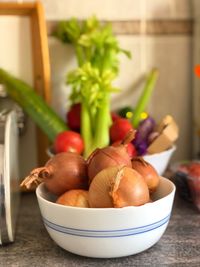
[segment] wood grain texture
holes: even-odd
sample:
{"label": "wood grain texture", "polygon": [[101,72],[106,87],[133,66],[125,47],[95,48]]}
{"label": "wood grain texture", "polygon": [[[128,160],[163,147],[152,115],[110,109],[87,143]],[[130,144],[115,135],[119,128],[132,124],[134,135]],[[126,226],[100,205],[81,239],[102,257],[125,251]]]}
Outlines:
{"label": "wood grain texture", "polygon": [[[50,70],[49,55],[47,35],[46,25],[45,21],[44,12],[43,8],[40,2],[36,2],[36,7],[32,13],[31,18],[32,45],[33,64],[34,74],[34,87],[37,92],[41,96],[45,99],[48,104],[51,100],[50,79]],[[45,136],[39,128],[37,128],[37,132],[38,154],[38,163],[40,166],[44,165],[48,158],[46,154],[46,150],[49,144],[47,137]]]}
{"label": "wood grain texture", "polygon": [[[6,15],[27,16],[30,18],[32,45],[33,71],[34,87],[38,94],[44,98],[47,103],[51,102],[50,76],[50,71],[49,52],[48,45],[47,32],[44,12],[43,7],[40,1],[35,2],[15,3],[0,3],[0,15]],[[37,128],[37,141],[38,161],[38,165],[43,166],[48,159],[48,157],[46,154],[46,150],[49,145],[47,137],[43,134],[41,130]]]}
{"label": "wood grain texture", "polygon": [[32,13],[36,6],[36,3],[33,3],[29,2],[25,3],[7,2],[3,2],[1,3],[0,4],[0,15],[13,15],[24,16],[28,16]]}

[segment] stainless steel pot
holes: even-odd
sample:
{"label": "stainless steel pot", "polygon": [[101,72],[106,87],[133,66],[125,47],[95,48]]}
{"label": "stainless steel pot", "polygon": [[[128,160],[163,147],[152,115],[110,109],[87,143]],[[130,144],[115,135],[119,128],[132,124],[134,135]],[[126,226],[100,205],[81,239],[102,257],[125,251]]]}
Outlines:
{"label": "stainless steel pot", "polygon": [[19,183],[18,176],[19,178],[18,165],[18,150],[19,130],[17,122],[17,113],[13,110],[4,115],[2,120],[2,116],[0,116],[0,243],[1,245],[12,242],[14,241],[16,220],[18,211],[19,203]]}

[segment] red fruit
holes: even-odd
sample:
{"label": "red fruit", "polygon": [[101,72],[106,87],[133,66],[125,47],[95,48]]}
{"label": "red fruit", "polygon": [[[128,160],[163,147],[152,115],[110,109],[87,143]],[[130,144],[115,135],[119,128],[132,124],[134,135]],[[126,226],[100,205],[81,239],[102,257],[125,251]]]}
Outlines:
{"label": "red fruit", "polygon": [[189,175],[193,177],[200,177],[200,163],[199,163],[195,162],[197,163],[193,163],[188,166]]}
{"label": "red fruit", "polygon": [[119,140],[123,140],[127,134],[130,130],[133,130],[132,124],[128,120],[124,118],[120,118],[115,121],[114,122],[111,127],[110,130],[110,137],[112,142],[118,141]]}
{"label": "red fruit", "polygon": [[77,104],[72,105],[69,111],[67,112],[66,117],[69,128],[75,131],[79,131],[80,129],[80,116],[81,110],[81,106],[79,103]]}
{"label": "red fruit", "polygon": [[127,146],[127,151],[131,159],[132,158],[136,156],[137,156],[137,151],[135,147],[132,143],[129,143]]}
{"label": "red fruit", "polygon": [[[135,147],[132,143],[129,143],[125,145],[126,147],[127,152],[129,156],[131,159],[136,156],[137,156],[137,151]],[[117,141],[113,143],[112,146],[117,146],[121,144],[121,141]]]}
{"label": "red fruit", "polygon": [[80,154],[83,152],[84,148],[84,144],[80,134],[72,131],[64,131],[57,135],[57,136],[54,142],[54,147],[55,153],[68,152],[75,152],[79,154]]}
{"label": "red fruit", "polygon": [[123,118],[115,112],[111,112],[112,123],[113,122],[114,122],[118,119]]}

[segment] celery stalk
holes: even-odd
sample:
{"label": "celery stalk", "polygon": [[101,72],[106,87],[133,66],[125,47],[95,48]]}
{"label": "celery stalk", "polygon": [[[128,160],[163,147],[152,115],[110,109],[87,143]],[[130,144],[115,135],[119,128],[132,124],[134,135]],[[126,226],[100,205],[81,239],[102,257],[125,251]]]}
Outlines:
{"label": "celery stalk", "polygon": [[109,99],[107,95],[106,97],[102,104],[101,108],[99,108],[97,113],[96,120],[96,124],[95,133],[92,146],[94,147],[92,148],[101,148],[106,146],[109,145],[109,128],[111,124],[111,121],[109,105]]}
{"label": "celery stalk", "polygon": [[67,76],[67,84],[71,84],[72,90],[70,97],[72,103],[81,103],[82,108],[81,113],[81,134],[83,138],[85,146],[85,156],[88,156],[93,149],[103,147],[109,145],[109,128],[111,124],[110,111],[110,95],[112,92],[116,92],[116,88],[111,84],[117,76],[119,72],[119,62],[118,57],[119,53],[123,53],[130,58],[130,53],[120,48],[118,41],[113,33],[110,24],[102,24],[94,17],[92,17],[83,22],[80,22],[76,19],[72,19],[66,22],[59,23],[55,36],[65,43],[71,43],[75,48],[78,65],[78,68],[71,72]]}
{"label": "celery stalk", "polygon": [[157,69],[153,69],[150,73],[147,79],[145,86],[141,95],[134,111],[133,116],[132,123],[134,128],[137,128],[139,124],[140,120],[140,117],[141,113],[145,111],[146,107],[148,104],[154,88],[157,80],[158,78],[158,74],[159,74]]}
{"label": "celery stalk", "polygon": [[87,157],[92,151],[91,152],[92,140],[91,123],[90,116],[87,105],[83,102],[82,101],[81,108],[81,134],[84,141],[84,156]]}
{"label": "celery stalk", "polygon": [[75,47],[76,54],[78,65],[78,66],[82,66],[83,62],[84,64],[84,59],[83,50],[81,46],[77,45]]}

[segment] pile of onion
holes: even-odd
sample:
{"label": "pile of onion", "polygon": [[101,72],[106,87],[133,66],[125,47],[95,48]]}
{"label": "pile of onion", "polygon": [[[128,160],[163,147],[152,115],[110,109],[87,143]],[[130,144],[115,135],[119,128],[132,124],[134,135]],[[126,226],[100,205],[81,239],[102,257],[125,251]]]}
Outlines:
{"label": "pile of onion", "polygon": [[157,189],[159,182],[159,176],[154,168],[148,163],[141,158],[136,157],[131,160],[127,151],[126,146],[133,138],[135,134],[132,130],[118,146],[110,146],[96,150],[91,154],[87,160],[77,153],[67,152],[57,154],[46,163],[44,167],[34,169],[24,180],[20,185],[29,188],[33,185],[43,182],[48,190],[52,193],[58,196],[56,203],[68,206],[90,208],[120,208],[128,206],[140,206],[151,201],[150,196]]}
{"label": "pile of onion", "polygon": [[89,190],[89,201],[90,207],[95,208],[107,208],[111,207],[120,208],[127,206],[138,206],[142,205],[146,203],[150,200],[148,187],[141,175],[136,171],[129,167],[123,166],[119,167],[115,165],[114,167],[110,167],[103,170],[96,175],[91,184]]}

